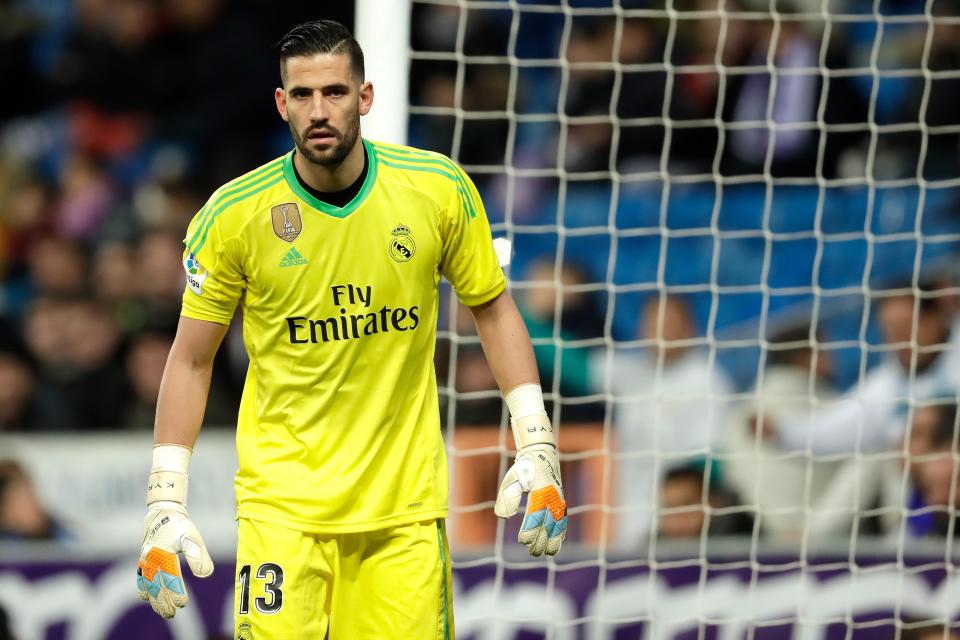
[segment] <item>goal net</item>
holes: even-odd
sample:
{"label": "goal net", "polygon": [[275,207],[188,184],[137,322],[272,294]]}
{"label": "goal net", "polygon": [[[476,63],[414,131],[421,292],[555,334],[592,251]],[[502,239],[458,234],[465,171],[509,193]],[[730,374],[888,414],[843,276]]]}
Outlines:
{"label": "goal net", "polygon": [[485,363],[469,314],[446,287],[436,362],[450,462],[457,629],[460,638],[960,638],[960,586],[954,577],[957,492],[956,402],[960,368],[953,267],[960,230],[956,189],[960,175],[960,21],[955,3],[929,0],[644,0],[519,1],[413,0],[410,17],[409,143],[448,154],[464,167],[480,188],[495,237],[499,238],[512,293],[528,325],[560,446],[570,509],[570,535],[556,560],[530,559],[516,543],[517,521],[498,522],[491,511],[498,481],[511,459],[512,439],[495,381]]}

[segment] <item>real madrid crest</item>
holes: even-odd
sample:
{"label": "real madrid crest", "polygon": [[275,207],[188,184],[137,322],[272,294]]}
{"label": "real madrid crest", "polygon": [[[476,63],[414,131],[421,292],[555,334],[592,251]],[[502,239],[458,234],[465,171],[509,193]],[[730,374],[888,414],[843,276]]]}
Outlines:
{"label": "real madrid crest", "polygon": [[240,624],[237,631],[236,640],[253,640],[254,638],[250,623],[245,622]]}
{"label": "real madrid crest", "polygon": [[415,243],[410,235],[411,231],[407,226],[401,223],[396,226],[393,230],[389,246],[389,254],[395,261],[402,262],[409,261],[415,253],[416,247]]}
{"label": "real madrid crest", "polygon": [[297,203],[284,203],[271,208],[272,225],[275,233],[280,239],[292,243],[302,231],[303,224]]}

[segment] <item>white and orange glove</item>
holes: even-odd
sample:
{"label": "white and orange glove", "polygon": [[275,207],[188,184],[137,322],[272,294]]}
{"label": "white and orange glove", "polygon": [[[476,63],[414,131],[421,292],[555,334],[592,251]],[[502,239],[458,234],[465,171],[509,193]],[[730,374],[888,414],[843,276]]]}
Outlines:
{"label": "white and orange glove", "polygon": [[188,448],[175,445],[156,445],[153,451],[153,464],[149,479],[147,501],[148,510],[144,523],[144,532],[137,575],[138,594],[142,600],[148,601],[155,612],[167,619],[174,617],[176,609],[186,606],[188,598],[178,555],[182,553],[194,575],[207,578],[213,571],[213,563],[202,538],[186,512],[187,472],[191,452]]}
{"label": "white and orange glove", "polygon": [[554,432],[545,410],[540,385],[526,384],[511,390],[505,397],[511,416],[511,424],[517,449],[516,461],[507,472],[500,486],[495,506],[495,514],[502,518],[509,518],[518,512],[522,494],[528,493],[526,510],[518,538],[519,542],[527,546],[531,555],[536,556],[557,554],[565,537],[567,529],[567,509],[563,492]]}

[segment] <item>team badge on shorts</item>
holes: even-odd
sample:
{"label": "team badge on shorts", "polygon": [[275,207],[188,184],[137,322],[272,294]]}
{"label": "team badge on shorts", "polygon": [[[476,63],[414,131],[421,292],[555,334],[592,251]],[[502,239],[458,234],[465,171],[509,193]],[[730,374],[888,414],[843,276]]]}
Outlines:
{"label": "team badge on shorts", "polygon": [[410,260],[414,254],[416,249],[415,243],[410,235],[411,231],[405,224],[399,224],[393,229],[392,233],[393,237],[390,242],[388,251],[391,257],[398,262],[405,262]]}
{"label": "team badge on shorts", "polygon": [[254,636],[251,627],[250,623],[244,623],[239,624],[237,634],[235,640],[254,640]]}
{"label": "team badge on shorts", "polygon": [[303,224],[297,203],[284,203],[271,208],[272,227],[275,233],[281,240],[291,243],[298,237],[302,230]]}

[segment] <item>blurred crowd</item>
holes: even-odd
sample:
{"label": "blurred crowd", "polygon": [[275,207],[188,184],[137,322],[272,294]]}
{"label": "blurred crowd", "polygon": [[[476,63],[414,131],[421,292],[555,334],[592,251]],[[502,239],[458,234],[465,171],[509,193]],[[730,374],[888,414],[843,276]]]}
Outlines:
{"label": "blurred crowd", "polygon": [[[489,206],[509,208],[514,224],[562,221],[537,216],[559,189],[551,171],[585,183],[605,180],[605,173],[644,180],[663,172],[693,180],[785,178],[950,180],[960,177],[960,39],[955,21],[960,5],[949,0],[932,4],[933,23],[925,18],[926,4],[917,0],[831,2],[830,13],[846,15],[845,21],[824,21],[819,3],[784,0],[772,4],[738,0],[680,0],[669,4],[679,17],[619,17],[615,11],[568,18],[560,13],[516,14],[508,9],[464,12],[457,6],[415,5],[413,49],[431,54],[414,60],[411,129],[413,143],[455,154],[465,164],[540,170],[538,177],[512,176],[513,184],[496,171],[476,174]],[[846,390],[835,375],[833,337],[811,321],[761,325],[762,357],[747,388],[726,371],[693,299],[661,286],[641,304],[630,336],[611,331],[614,299],[590,277],[598,271],[566,254],[561,264],[551,255],[515,268],[516,298],[532,335],[543,384],[560,406],[550,408],[561,423],[609,424],[603,445],[611,450],[612,543],[634,550],[648,539],[740,535],[784,542],[854,539],[858,536],[952,537],[960,494],[958,490],[957,401],[960,384],[960,328],[951,279],[915,282],[907,268],[902,282],[885,284],[867,304],[871,328],[856,385]],[[439,375],[458,392],[479,392],[456,402],[455,423],[497,424],[502,416],[495,383],[476,344],[440,342]],[[591,211],[565,211],[578,226],[610,224],[605,198],[596,198]],[[454,333],[472,335],[468,315],[453,316]],[[622,9],[663,9],[657,1],[626,1]],[[877,14],[901,18],[879,28]],[[455,348],[456,366],[451,372],[447,350]],[[443,54],[463,52],[467,65]],[[458,111],[484,117],[457,119]]]}
{"label": "blurred crowd", "polygon": [[[953,74],[960,59],[958,25],[948,20],[960,7],[954,0],[939,0],[932,4],[933,24],[929,29],[922,0],[845,0],[830,3],[830,14],[845,14],[845,21],[824,21],[819,2],[780,0],[772,4],[753,0],[678,0],[669,4],[679,17],[672,26],[666,15],[652,17],[648,11],[665,8],[658,0],[627,0],[618,7],[648,10],[644,16],[621,18],[592,1],[597,14],[527,13],[517,20],[509,9],[463,12],[455,5],[414,5],[414,50],[432,54],[414,61],[411,135],[423,145],[444,151],[454,150],[466,164],[560,170],[572,175],[615,171],[625,175],[664,171],[675,176],[751,176],[898,179],[921,175],[932,180],[957,178],[960,113],[954,108],[960,93],[960,78]],[[516,216],[522,217],[525,203],[553,183],[530,178],[532,188],[514,202]],[[461,46],[467,61],[477,55],[476,64],[458,65],[452,54]],[[875,13],[902,19],[878,29]],[[457,120],[454,108],[481,116]],[[523,117],[511,125],[510,112]]]}
{"label": "blurred crowd", "polygon": [[[631,341],[604,341],[604,319],[574,264],[563,264],[555,278],[553,262],[534,263],[516,299],[531,332],[545,390],[560,404],[550,409],[561,424],[591,423],[607,439],[588,448],[610,447],[612,478],[608,502],[615,508],[610,542],[632,550],[652,536],[677,539],[737,535],[791,544],[804,540],[809,544],[876,536],[896,540],[958,536],[956,519],[960,502],[960,448],[958,444],[958,393],[960,389],[960,317],[955,285],[946,279],[894,283],[874,293],[869,313],[880,334],[863,349],[864,374],[853,387],[841,390],[836,383],[833,364],[838,342],[804,322],[769,329],[754,386],[740,391],[717,359],[717,347],[708,340],[687,295],[664,292],[647,297]],[[488,392],[491,400],[459,400],[456,412],[456,424],[498,424],[501,408],[495,394],[496,384],[480,353],[468,344],[458,347],[455,387],[458,392]],[[881,355],[876,365],[865,367],[869,351]],[[603,483],[603,478],[580,478],[577,483]],[[469,323],[460,321],[459,331],[470,336]]]}
{"label": "blurred crowd", "polygon": [[[290,136],[275,113],[272,96],[279,75],[271,45],[291,24],[314,15],[309,2],[287,2],[282,17],[267,2],[214,0],[0,0],[0,79],[11,97],[0,105],[0,431],[72,431],[151,428],[161,374],[176,326],[183,287],[182,238],[188,222],[217,185],[287,150]],[[230,337],[234,347],[223,352],[206,421],[220,425],[231,424],[246,363],[236,336]],[[349,8],[332,10],[332,17],[349,18]]]}
{"label": "blurred crowd", "polygon": [[[289,149],[289,134],[274,112],[271,94],[279,79],[270,46],[293,22],[314,16],[310,2],[286,3],[283,13],[258,0],[0,0],[0,77],[12,98],[0,103],[0,434],[151,428],[162,369],[175,331],[183,285],[181,237],[190,218],[218,184]],[[921,16],[886,26],[879,41],[871,1],[845,0],[834,9],[864,18],[828,25],[819,19],[793,19],[810,7],[778,2],[781,20],[719,19],[712,0],[682,0],[673,8],[690,14],[672,29],[666,19],[579,15],[566,26],[562,13],[528,12],[514,30],[511,11],[414,3],[413,51],[449,52],[554,62],[519,65],[415,59],[411,71],[411,143],[455,155],[463,164],[589,172],[750,175],[943,179],[958,177],[960,79],[946,72],[923,78],[921,62],[934,72],[956,70],[960,55],[957,24],[936,24],[929,38],[921,1],[879,2],[882,13]],[[635,546],[651,536],[747,535],[792,542],[811,535],[953,536],[958,496],[956,424],[960,365],[956,306],[949,283],[908,283],[877,294],[872,310],[884,339],[855,389],[845,391],[834,384],[828,336],[804,322],[762,335],[764,357],[752,389],[735,383],[708,346],[706,328],[686,296],[662,289],[644,299],[629,341],[612,341],[607,293],[595,289],[584,264],[534,259],[515,278],[526,284],[515,293],[533,339],[543,382],[560,422],[592,424],[610,438],[616,542]],[[442,410],[447,426],[499,425],[504,411],[478,343],[445,338],[438,343],[438,380],[467,397]],[[0,463],[0,538],[57,539],[66,533],[43,509],[20,466]],[[246,364],[239,333],[233,330],[220,354],[205,421],[212,425],[232,425]],[[513,219],[521,223],[552,183],[535,177],[514,192]],[[475,173],[495,221],[503,212],[504,171]],[[473,336],[469,315],[450,307],[453,335]],[[454,118],[456,107],[472,113],[509,111],[525,117]],[[744,0],[725,0],[726,12],[757,9]],[[934,15],[956,15],[952,1],[937,2]],[[324,15],[350,21],[342,9],[324,6]]]}

